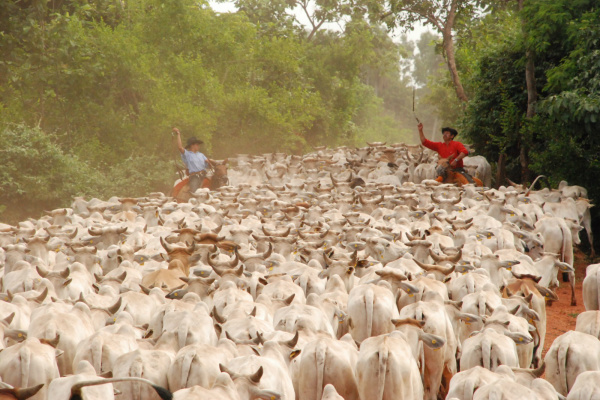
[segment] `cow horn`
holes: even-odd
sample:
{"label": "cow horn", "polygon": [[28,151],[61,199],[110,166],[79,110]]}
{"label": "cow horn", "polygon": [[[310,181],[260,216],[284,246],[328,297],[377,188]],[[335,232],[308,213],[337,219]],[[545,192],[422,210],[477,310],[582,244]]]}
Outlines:
{"label": "cow horn", "polygon": [[[547,178],[547,177],[543,175],[539,175],[539,176],[535,178],[535,179],[532,183],[528,189],[525,194],[525,196],[528,196],[532,190],[539,179],[545,179],[548,185]],[[549,184],[548,186],[550,186]]]}
{"label": "cow horn", "polygon": [[358,260],[357,251],[356,249],[352,254],[351,257],[350,262],[348,264],[349,266],[354,267],[356,266]]}
{"label": "cow horn", "polygon": [[69,239],[73,239],[77,236],[78,230],[78,228],[75,228],[73,232],[73,233],[67,235],[67,236]]}
{"label": "cow horn", "polygon": [[126,279],[127,275],[127,271],[124,271],[123,273],[118,276],[114,278],[117,282],[122,283]]}
{"label": "cow horn", "polygon": [[44,269],[44,268],[40,266],[36,266],[36,270],[38,274],[39,275],[43,278],[47,278],[45,277],[50,273]]}
{"label": "cow horn", "polygon": [[174,251],[172,246],[166,242],[162,236],[160,238],[160,242],[163,248],[166,250],[168,254],[172,253]]}
{"label": "cow horn", "polygon": [[[24,400],[29,398],[35,395],[44,385],[44,383],[42,383],[35,386],[30,387],[26,388],[18,388],[12,389],[17,400]],[[2,389],[5,390],[7,389]]]}
{"label": "cow horn", "polygon": [[[238,341],[233,338],[229,333],[230,332],[225,331],[225,335],[227,339],[237,344],[238,344]],[[224,372],[223,370],[222,372]]]}
{"label": "cow horn", "polygon": [[293,348],[297,345],[299,338],[299,331],[296,331],[296,332],[293,338],[290,340],[282,342],[281,343],[289,348]]}
{"label": "cow horn", "polygon": [[258,384],[263,374],[263,368],[261,365],[260,368],[254,374],[249,376],[248,378],[253,382]]}
{"label": "cow horn", "polygon": [[506,180],[511,186],[516,187],[521,186],[511,180],[507,177],[506,176]]}
{"label": "cow horn", "polygon": [[103,229],[99,229],[94,227],[90,227],[89,229],[88,227],[88,233],[93,236],[99,236],[103,234]]}
{"label": "cow horn", "polygon": [[262,254],[261,258],[266,259],[272,254],[273,247],[271,242],[269,242],[268,245],[268,249]]}
{"label": "cow horn", "polygon": [[235,252],[235,255],[233,259],[229,262],[228,263],[229,268],[233,268],[237,266],[239,262],[239,257],[237,252]]}
{"label": "cow horn", "polygon": [[57,348],[57,346],[60,340],[60,334],[56,334],[55,338],[50,340],[51,339],[40,339],[40,342],[51,346],[54,348]]}
{"label": "cow horn", "polygon": [[120,308],[122,304],[122,297],[118,297],[120,298],[111,306],[106,309],[111,315],[114,315]]}
{"label": "cow horn", "polygon": [[407,318],[403,319],[392,319],[392,321],[391,321],[396,327],[407,324],[415,326],[421,328],[425,325],[425,321],[422,321],[411,318]]}
{"label": "cow horn", "polygon": [[236,376],[236,374],[232,372],[226,367],[220,363],[219,362],[219,367],[220,371],[226,373],[232,377],[232,378]]}
{"label": "cow horn", "polygon": [[227,319],[219,314],[217,309],[213,305],[212,314],[212,315],[217,322],[221,324],[224,324],[227,320]]}
{"label": "cow horn", "polygon": [[15,314],[15,312],[10,313],[7,317],[2,320],[2,323],[7,326],[10,325],[10,324],[14,318]]}
{"label": "cow horn", "polygon": [[42,303],[44,301],[48,294],[48,287],[45,287],[41,294],[38,296],[31,299],[32,300],[38,303]]}
{"label": "cow horn", "polygon": [[518,279],[527,279],[527,278],[532,280],[537,284],[541,280],[541,276],[537,276],[529,274],[519,274],[515,272],[514,271],[511,271],[514,277]]}
{"label": "cow horn", "polygon": [[295,297],[295,293],[292,294],[288,297],[283,300],[283,301],[286,305],[290,305],[294,299]]}
{"label": "cow horn", "polygon": [[71,268],[67,267],[62,271],[60,272],[60,276],[65,279],[67,279],[69,277],[70,273],[70,269]]}
{"label": "cow horn", "polygon": [[[194,253],[195,249],[195,242],[194,244],[193,240],[191,244],[187,246],[185,250],[188,255],[192,255]],[[187,245],[187,242],[186,243]]]}
{"label": "cow horn", "polygon": [[144,294],[149,295],[150,291],[150,289],[149,288],[142,285],[140,285],[139,284],[140,288]]}
{"label": "cow horn", "polygon": [[447,275],[451,273],[455,270],[455,265],[452,266],[448,268],[446,268],[439,266],[430,264],[426,264],[422,263],[415,259],[416,260],[413,260],[418,266],[427,271],[436,271],[441,273],[445,275]]}
{"label": "cow horn", "polygon": [[123,228],[118,228],[116,231],[117,234],[122,234],[126,233],[128,228],[126,227],[121,227]]}

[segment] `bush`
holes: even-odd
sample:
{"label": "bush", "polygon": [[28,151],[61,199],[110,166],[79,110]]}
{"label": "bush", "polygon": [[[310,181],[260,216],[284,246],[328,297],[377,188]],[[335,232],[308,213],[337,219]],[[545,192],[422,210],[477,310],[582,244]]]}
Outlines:
{"label": "bush", "polygon": [[104,165],[96,168],[87,160],[83,160],[64,150],[53,141],[54,137],[38,128],[30,128],[23,125],[10,125],[0,131],[0,194],[0,214],[8,223],[20,221],[28,216],[39,214],[43,211],[70,205],[74,196],[98,197],[105,199],[114,196],[123,196],[132,197],[145,195],[150,192],[159,190],[168,192],[174,180],[173,167],[168,161],[160,159],[155,156],[132,156],[113,166]]}

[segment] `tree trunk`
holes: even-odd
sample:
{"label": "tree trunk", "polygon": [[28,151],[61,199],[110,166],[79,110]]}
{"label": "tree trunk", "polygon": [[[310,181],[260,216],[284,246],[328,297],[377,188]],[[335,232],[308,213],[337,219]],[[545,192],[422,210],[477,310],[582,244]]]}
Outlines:
{"label": "tree trunk", "polygon": [[495,187],[496,189],[503,185],[506,179],[506,173],[505,169],[506,159],[506,154],[504,153],[500,153],[497,165],[496,183]]}
{"label": "tree trunk", "polygon": [[443,34],[443,46],[449,71],[456,91],[457,97],[463,102],[469,102],[465,92],[460,79],[457,68],[455,58],[454,48],[453,41],[453,37],[450,29],[447,29]]}
{"label": "tree trunk", "polygon": [[[537,101],[537,92],[535,74],[534,52],[530,49],[526,49],[526,68],[525,73],[528,97],[527,100],[527,106],[526,117],[528,121],[535,116],[535,104]],[[521,177],[521,183],[530,182],[530,177],[528,147],[527,138],[521,137],[520,144],[520,155]],[[522,18],[522,28],[525,38],[527,37],[526,26],[527,21]],[[518,0],[519,7],[519,11],[522,12],[525,0]]]}

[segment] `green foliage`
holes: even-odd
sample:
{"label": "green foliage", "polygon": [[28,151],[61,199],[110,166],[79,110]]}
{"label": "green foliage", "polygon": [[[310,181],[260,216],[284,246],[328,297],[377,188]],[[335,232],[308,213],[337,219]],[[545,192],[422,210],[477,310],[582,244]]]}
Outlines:
{"label": "green foliage", "polygon": [[101,175],[74,156],[65,153],[57,144],[53,142],[51,137],[39,129],[31,129],[21,125],[14,125],[0,131],[0,142],[4,143],[0,151],[0,204],[15,208],[25,208],[30,211],[41,206],[49,207],[58,206],[64,198],[73,194],[83,193],[87,187],[91,187],[96,180],[101,179]]}
{"label": "green foliage", "polygon": [[[10,208],[22,203],[35,208],[67,205],[74,194],[101,196],[134,196],[157,190],[166,191],[173,178],[169,160],[178,159],[170,133],[172,126],[179,127],[185,138],[195,135],[206,143],[204,150],[211,158],[223,158],[241,152],[259,153],[277,151],[301,152],[317,145],[362,145],[362,140],[405,140],[400,125],[406,124],[407,88],[398,71],[400,49],[379,26],[366,23],[362,9],[342,1],[284,2],[238,1],[240,12],[217,14],[204,1],[186,0],[94,0],[29,1],[8,0],[0,3],[0,127],[6,135],[16,135],[15,128],[47,139],[48,150],[42,158],[52,159],[57,178],[24,170],[25,157],[15,158],[24,149],[18,140],[4,141],[11,165],[1,172],[11,198],[0,202]],[[290,11],[297,6],[304,7],[312,25],[309,30],[300,27]],[[324,23],[342,22],[344,32],[326,31]]]}
{"label": "green foliage", "polygon": [[[544,136],[533,159],[535,167],[539,170],[544,170],[551,166],[556,173],[555,180],[566,179],[570,182],[575,182],[588,188],[592,197],[598,198],[600,194],[597,183],[597,177],[600,173],[600,139],[597,134],[600,123],[600,10],[592,9],[567,23],[568,44],[569,50],[566,56],[562,58],[559,64],[547,71],[548,80],[545,89],[548,94],[538,105],[538,111],[541,116],[537,128],[550,133]],[[581,7],[581,2],[576,5]]]}
{"label": "green foliage", "polygon": [[[600,117],[600,13],[594,2],[587,0],[550,2],[541,0],[527,0],[522,14],[509,9],[487,17],[486,27],[478,27],[470,39],[462,44],[457,52],[458,63],[467,70],[465,85],[471,93],[471,100],[462,119],[462,126],[477,150],[491,161],[496,160],[501,152],[508,155],[507,174],[514,180],[518,180],[520,175],[519,154],[523,146],[528,148],[531,161],[530,167],[536,174],[545,174],[555,183],[563,180],[588,187],[591,198],[600,196],[596,180],[600,173],[600,141],[597,134]],[[525,49],[531,49],[535,55],[535,76],[539,97],[534,118],[526,119],[527,93],[525,79]],[[490,37],[486,32],[496,33]]]}

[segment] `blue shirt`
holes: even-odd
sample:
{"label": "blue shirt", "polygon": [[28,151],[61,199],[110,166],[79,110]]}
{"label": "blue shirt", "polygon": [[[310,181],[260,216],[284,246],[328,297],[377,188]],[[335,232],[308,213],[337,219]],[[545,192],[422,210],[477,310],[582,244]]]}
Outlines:
{"label": "blue shirt", "polygon": [[206,169],[208,165],[208,161],[207,157],[203,154],[199,152],[194,153],[186,149],[185,148],[185,152],[181,154],[181,158],[186,165],[190,173],[198,172],[202,171]]}

